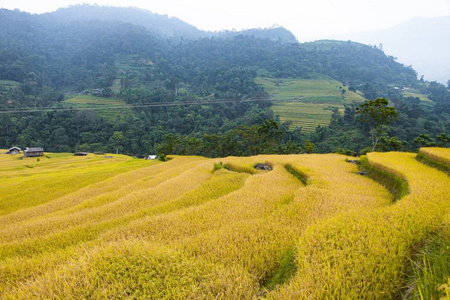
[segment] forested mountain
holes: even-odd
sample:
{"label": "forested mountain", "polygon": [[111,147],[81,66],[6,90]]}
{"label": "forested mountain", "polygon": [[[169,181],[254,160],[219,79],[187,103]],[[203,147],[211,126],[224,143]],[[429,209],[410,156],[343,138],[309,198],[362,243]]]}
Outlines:
{"label": "forested mountain", "polygon": [[161,15],[153,13],[149,11],[134,7],[121,8],[117,7],[93,6],[85,4],[72,6],[60,9],[54,12],[42,15],[47,17],[47,21],[52,22],[64,23],[68,24],[83,21],[97,21],[117,23],[128,23],[134,25],[143,27],[153,34],[163,38],[167,38],[175,40],[186,39],[196,39],[216,36],[221,37],[230,37],[238,35],[248,35],[260,38],[264,38],[286,42],[296,42],[295,36],[289,31],[279,26],[263,29],[252,29],[241,31],[225,31],[215,32],[203,31],[175,17],[170,17],[166,15]]}
{"label": "forested mountain", "polygon": [[153,13],[149,11],[133,7],[117,7],[82,5],[75,5],[67,8],[63,8],[51,13],[44,14],[43,17],[47,17],[49,21],[54,21],[60,23],[71,24],[86,21],[99,21],[113,23],[127,23],[145,28],[147,30],[153,34],[163,38],[168,38],[179,39],[182,37],[189,39],[207,37],[209,34],[196,28],[195,26],[188,24],[177,18]]}
{"label": "forested mountain", "polygon": [[[350,42],[324,41],[302,44],[295,42],[287,30],[280,28],[250,30],[242,33],[223,33],[212,36],[178,20],[131,8],[118,8],[77,6],[42,15],[32,15],[18,11],[0,10],[0,147],[41,145],[49,151],[118,151],[137,155],[158,152],[216,156],[254,154],[264,152],[300,152],[312,139],[320,151],[331,151],[342,148],[329,140],[331,130],[324,136],[324,128],[318,128],[317,134],[306,136],[277,121],[270,108],[269,94],[253,80],[258,76],[277,78],[308,78],[331,77],[372,99],[381,96],[389,97],[400,107],[408,107],[422,118],[432,119],[426,127],[424,121],[415,127],[414,132],[433,135],[450,132],[448,112],[448,91],[444,86],[418,82],[414,69],[401,65],[378,48]],[[443,106],[437,112],[434,106],[426,108],[404,98],[395,88],[407,86],[420,89]],[[344,117],[354,128],[354,108],[349,107]],[[344,148],[359,150],[365,145],[362,139]],[[90,95],[91,107],[82,102],[80,94]],[[111,103],[121,105],[121,110],[109,111]],[[402,136],[412,147],[412,137],[405,132]],[[332,141],[339,141],[338,129],[334,131]],[[356,129],[355,136],[362,135],[362,129]],[[257,99],[265,101],[237,101]]]}

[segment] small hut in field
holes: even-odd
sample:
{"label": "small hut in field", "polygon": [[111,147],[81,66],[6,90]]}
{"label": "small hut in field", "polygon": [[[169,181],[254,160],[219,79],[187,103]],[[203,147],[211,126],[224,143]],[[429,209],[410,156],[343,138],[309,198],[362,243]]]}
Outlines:
{"label": "small hut in field", "polygon": [[86,156],[89,154],[86,152],[78,152],[74,153],[74,156]]}
{"label": "small hut in field", "polygon": [[15,146],[9,149],[8,150],[5,154],[12,154],[10,155],[20,154],[21,150],[21,148]]}
{"label": "small hut in field", "polygon": [[39,147],[33,147],[29,148],[27,147],[23,152],[25,157],[36,157],[43,156],[44,154],[44,152],[43,148]]}

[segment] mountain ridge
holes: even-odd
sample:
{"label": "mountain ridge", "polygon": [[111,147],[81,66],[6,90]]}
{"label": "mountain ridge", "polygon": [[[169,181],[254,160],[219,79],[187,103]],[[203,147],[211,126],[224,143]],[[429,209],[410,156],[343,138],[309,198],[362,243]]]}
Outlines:
{"label": "mountain ridge", "polygon": [[262,38],[267,38],[273,40],[281,40],[285,42],[296,42],[295,36],[288,30],[280,26],[267,28],[254,28],[238,31],[233,31],[223,30],[214,32],[201,30],[190,24],[176,17],[154,13],[148,10],[136,7],[120,7],[82,4],[80,5],[75,5],[59,9],[53,12],[42,14],[43,15],[54,18],[60,22],[67,23],[83,20],[94,20],[125,23],[141,26],[152,32],[164,38],[187,39],[195,39],[211,37],[219,37],[226,38],[238,35],[251,35]]}

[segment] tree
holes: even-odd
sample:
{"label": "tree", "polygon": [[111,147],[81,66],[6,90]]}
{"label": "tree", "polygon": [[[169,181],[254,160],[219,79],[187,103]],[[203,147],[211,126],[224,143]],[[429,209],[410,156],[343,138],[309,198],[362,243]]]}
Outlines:
{"label": "tree", "polygon": [[278,122],[271,119],[269,120],[265,120],[264,123],[259,126],[257,130],[259,138],[261,139],[263,150],[265,153],[269,153],[273,152],[276,147],[280,142],[284,132],[280,128]]}
{"label": "tree", "polygon": [[313,153],[315,149],[315,144],[307,140],[304,145],[305,151],[307,153]]}
{"label": "tree", "polygon": [[398,114],[394,107],[389,106],[389,101],[385,98],[378,98],[375,100],[369,100],[365,102],[356,108],[356,112],[359,116],[359,121],[364,124],[368,125],[370,136],[371,134],[372,146],[372,151],[374,151],[383,134],[387,132],[389,124],[398,118]]}
{"label": "tree", "polygon": [[124,134],[120,131],[115,131],[112,135],[109,140],[110,143],[116,150],[117,155],[119,152],[119,147],[121,151],[122,149],[123,143],[125,139],[125,138]]}
{"label": "tree", "polygon": [[440,147],[446,147],[449,143],[450,145],[450,136],[445,134],[441,134],[436,136],[437,145]]}
{"label": "tree", "polygon": [[437,145],[436,143],[429,135],[425,134],[421,134],[415,138],[414,139],[413,141],[421,147],[434,147]]}
{"label": "tree", "polygon": [[399,140],[397,137],[382,137],[381,140],[380,145],[381,151],[402,151],[406,150],[407,145],[408,144],[404,141]]}

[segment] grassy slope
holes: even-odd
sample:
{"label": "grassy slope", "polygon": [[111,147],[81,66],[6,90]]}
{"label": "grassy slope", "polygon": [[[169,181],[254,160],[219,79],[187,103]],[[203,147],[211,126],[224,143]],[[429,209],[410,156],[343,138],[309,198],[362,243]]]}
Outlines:
{"label": "grassy slope", "polygon": [[[415,89],[416,88],[406,87],[406,89],[401,91],[401,93],[404,97],[416,97],[419,98],[421,102],[420,104],[424,106],[434,106],[435,103],[433,101],[427,97],[428,96],[421,93],[419,89],[427,88],[428,85],[429,85],[429,83],[419,83],[419,89]],[[398,88],[403,88],[403,87],[398,87]]]}
{"label": "grassy slope", "polygon": [[[259,77],[255,79],[256,83],[262,85],[269,94],[273,102],[273,109],[275,113],[279,115],[282,121],[292,121],[294,127],[301,127],[306,132],[312,131],[319,125],[328,125],[331,117],[332,109],[337,108],[342,111],[344,103],[360,103],[364,101],[364,98],[357,94],[350,91],[339,82],[331,79],[287,79],[263,78]],[[342,90],[346,91],[342,95]]]}
{"label": "grassy slope", "polygon": [[91,106],[102,105],[106,105],[110,106],[117,105],[125,105],[125,102],[122,100],[111,98],[98,97],[89,95],[78,95],[76,96],[64,101],[64,103],[67,103],[86,106],[93,105]]}
{"label": "grassy slope", "polygon": [[[258,162],[269,162],[273,167],[272,171],[237,172],[224,169],[212,170],[219,160],[197,157],[175,157],[166,163],[131,159],[125,156],[114,156],[113,160],[95,156],[75,157],[64,154],[50,154],[50,158],[19,160],[18,156],[0,155],[0,201],[3,205],[0,216],[0,298],[184,298],[207,299],[301,298],[390,297],[404,284],[402,273],[407,252],[449,214],[448,198],[443,197],[450,180],[444,174],[422,165],[414,159],[413,154],[390,153],[369,155],[369,162],[407,179],[411,193],[392,205],[390,192],[367,177],[357,175],[357,166],[345,162],[345,156],[335,154],[321,155],[268,155],[252,157],[231,157],[219,159],[237,170],[249,169]],[[307,179],[307,186],[290,169]],[[45,198],[39,204],[29,200]]]}

